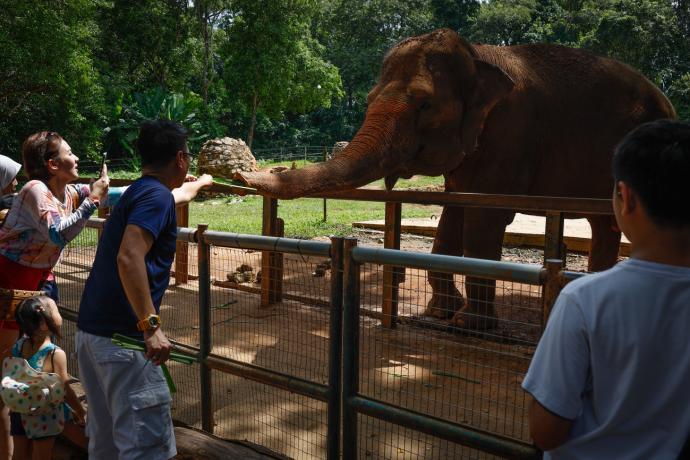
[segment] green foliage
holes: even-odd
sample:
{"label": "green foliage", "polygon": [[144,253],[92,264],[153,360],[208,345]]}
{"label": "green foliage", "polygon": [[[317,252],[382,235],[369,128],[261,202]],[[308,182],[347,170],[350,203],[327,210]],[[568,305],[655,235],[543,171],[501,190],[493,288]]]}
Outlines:
{"label": "green foliage", "polygon": [[681,118],[690,118],[690,0],[194,0],[0,0],[0,152],[18,158],[21,141],[32,132],[48,129],[64,134],[79,156],[96,157],[103,141],[113,157],[128,157],[140,121],[160,117],[180,121],[193,131],[192,148],[196,148],[203,138],[229,135],[253,141],[255,147],[291,146],[297,144],[324,144],[350,139],[361,124],[366,110],[366,95],[377,80],[384,54],[401,39],[440,27],[450,27],[471,40],[499,44],[548,42],[580,47],[621,60],[637,68],[662,88],[673,102]]}
{"label": "green foliage", "polygon": [[669,95],[677,111],[679,119],[690,122],[690,73],[687,73],[674,81],[669,89]]}
{"label": "green foliage", "polygon": [[98,28],[94,19],[96,9],[101,2],[84,0],[66,0],[61,2],[0,0],[0,91],[0,151],[18,158],[20,144],[27,135],[40,130],[52,130],[60,132],[70,143],[77,154],[83,156],[97,151],[99,133],[98,124],[102,122],[105,109],[101,98],[102,90],[94,63],[92,50],[97,47],[96,35]]}
{"label": "green foliage", "polygon": [[104,3],[104,7],[99,9],[99,22],[101,26],[101,47],[98,55],[110,96],[116,99],[121,94],[128,94],[145,91],[153,87],[159,86],[167,90],[184,92],[188,84],[199,72],[200,42],[193,32],[194,24],[192,12],[186,0],[112,0]]}
{"label": "green foliage", "polygon": [[136,140],[141,123],[148,120],[161,119],[175,121],[186,127],[190,132],[189,144],[192,149],[197,148],[206,135],[197,135],[201,128],[201,124],[198,120],[195,110],[201,105],[201,99],[191,92],[185,95],[177,93],[168,93],[159,87],[146,92],[134,94],[132,102],[120,105],[120,110],[116,115],[118,123],[104,129],[105,145],[112,159],[124,157],[135,158],[134,141]]}
{"label": "green foliage", "polygon": [[244,101],[252,116],[246,143],[251,146],[256,116],[260,113],[277,119],[286,110],[299,113],[319,107],[328,107],[333,99],[341,96],[341,84],[337,69],[331,64],[322,59],[323,47],[311,37],[311,19],[316,11],[316,2],[309,0],[237,0],[233,3],[234,11],[225,24],[227,40],[223,49],[226,69],[224,79],[230,90]]}
{"label": "green foliage", "polygon": [[432,21],[435,28],[450,28],[454,30],[459,31],[461,35],[468,35],[471,23],[480,10],[480,2],[477,0],[430,0],[430,4],[433,17]]}
{"label": "green foliage", "polygon": [[677,76],[675,68],[681,58],[686,64],[690,61],[688,55],[682,56],[678,52],[683,50],[688,51],[687,38],[682,36],[679,22],[670,2],[666,0],[618,0],[609,2],[604,8],[600,2],[588,2],[583,10],[599,18],[592,28],[583,35],[580,41],[582,47],[616,58],[631,65],[646,74],[663,89],[667,89]]}
{"label": "green foliage", "polygon": [[668,94],[681,116],[687,118],[688,109],[687,76],[690,71],[690,2],[686,0],[490,0],[482,5],[473,25],[471,39],[479,41],[498,44],[514,44],[536,42],[549,42],[584,48],[599,54],[610,56],[637,68]]}
{"label": "green foliage", "polygon": [[530,28],[537,5],[537,0],[494,0],[483,5],[475,19],[472,34],[474,40],[492,44],[507,45],[512,45],[527,42],[526,37]]}

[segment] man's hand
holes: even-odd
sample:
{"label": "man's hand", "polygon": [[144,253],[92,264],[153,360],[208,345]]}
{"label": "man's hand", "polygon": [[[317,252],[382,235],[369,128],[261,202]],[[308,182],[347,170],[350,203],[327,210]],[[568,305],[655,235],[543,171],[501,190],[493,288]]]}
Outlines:
{"label": "man's hand", "polygon": [[207,174],[203,174],[202,176],[198,177],[195,181],[199,183],[203,187],[208,187],[212,185],[213,183],[213,179],[211,175]]}
{"label": "man's hand", "polygon": [[193,200],[196,196],[200,189],[210,187],[213,183],[213,179],[211,175],[207,174],[204,174],[194,180],[190,180],[190,177],[195,177],[188,175],[187,180],[179,187],[172,190],[176,205],[179,206],[186,204]]}
{"label": "man's hand", "polygon": [[146,356],[153,364],[158,365],[163,364],[169,357],[172,346],[160,327],[153,330],[144,331],[144,341],[146,345]]}

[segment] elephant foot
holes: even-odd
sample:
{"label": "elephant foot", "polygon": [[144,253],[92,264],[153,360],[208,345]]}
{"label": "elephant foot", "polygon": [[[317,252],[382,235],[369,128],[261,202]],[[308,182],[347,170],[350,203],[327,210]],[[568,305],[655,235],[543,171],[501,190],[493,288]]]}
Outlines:
{"label": "elephant foot", "polygon": [[455,290],[455,293],[450,295],[446,294],[438,294],[434,293],[425,310],[424,315],[446,320],[450,318],[465,305],[465,301],[459,291]]}
{"label": "elephant foot", "polygon": [[498,325],[498,319],[492,306],[491,308],[484,308],[481,312],[476,310],[470,311],[470,308],[464,308],[461,310],[457,311],[450,321],[450,324],[454,326],[466,329],[481,331],[495,329]]}

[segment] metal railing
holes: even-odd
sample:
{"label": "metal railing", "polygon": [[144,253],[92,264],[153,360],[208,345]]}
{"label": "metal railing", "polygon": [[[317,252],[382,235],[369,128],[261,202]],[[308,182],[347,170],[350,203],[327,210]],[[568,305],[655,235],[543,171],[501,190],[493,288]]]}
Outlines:
{"label": "metal railing", "polygon": [[[179,228],[178,242],[197,246],[189,255],[197,263],[189,265],[197,268],[198,336],[189,338],[186,334],[195,328],[193,317],[181,316],[169,334],[178,348],[198,360],[198,377],[182,376],[190,385],[181,385],[177,400],[186,400],[188,391],[200,406],[200,412],[182,412],[192,414],[191,423],[200,423],[204,430],[212,433],[223,427],[223,434],[233,436],[215,418],[224,402],[215,373],[227,374],[326,403],[326,435],[323,444],[317,439],[309,449],[286,452],[299,457],[357,458],[366,456],[359,447],[365,433],[358,433],[358,417],[371,417],[427,435],[491,454],[515,458],[537,458],[541,454],[520,435],[491,432],[488,428],[497,423],[458,423],[451,411],[475,411],[470,407],[450,406],[451,416],[431,413],[438,405],[445,414],[449,409],[431,398],[412,392],[432,384],[425,380],[421,386],[411,377],[404,388],[412,396],[411,407],[369,396],[360,389],[362,357],[360,351],[362,327],[366,327],[366,334],[382,334],[381,330],[369,326],[360,312],[363,302],[359,293],[369,281],[371,272],[365,275],[363,267],[374,264],[409,269],[440,271],[542,287],[543,316],[548,315],[550,305],[565,282],[577,275],[561,271],[560,261],[551,261],[546,267],[372,248],[358,247],[353,239],[332,238],[330,243],[211,231],[200,225],[197,229]],[[312,301],[313,308],[284,298],[299,275],[284,268],[288,255],[310,264],[310,258],[329,258],[329,279],[321,284],[328,289],[328,301]],[[261,262],[262,269],[269,268],[272,294],[266,298],[264,290],[218,279],[226,270],[222,250],[240,251],[247,256],[261,253],[261,259],[271,259],[272,265]],[[433,342],[473,348],[484,355],[499,358],[519,370],[509,369],[508,375],[498,365],[490,370],[502,381],[505,375],[519,377],[527,360],[521,358],[519,365],[508,359],[515,351],[487,336],[462,335],[460,339],[443,332]],[[285,315],[287,323],[278,320],[274,329],[243,328],[237,319],[244,311],[255,312],[266,307],[266,302]],[[228,356],[234,353],[226,342],[237,337],[226,335],[225,330],[250,338],[238,343],[263,351],[267,347],[277,349],[284,341],[275,361],[247,360]],[[309,343],[282,335],[285,329],[295,328],[299,335],[326,336],[327,356],[323,371],[314,372],[313,354],[301,354]],[[62,284],[75,273],[86,274],[90,265],[87,257],[93,257],[95,240],[85,237],[83,260],[75,264],[68,253],[56,270]],[[257,299],[238,309],[234,321],[214,320],[220,313],[228,291]],[[415,364],[437,378],[450,375],[452,380],[467,382],[473,380],[448,369],[443,361],[430,363],[417,356]],[[523,424],[525,406],[518,404],[500,415],[500,424]],[[466,391],[468,399],[496,385],[491,376],[479,376]],[[408,348],[418,338],[417,325],[395,331],[396,341]],[[327,318],[328,327],[303,330],[303,324],[323,315]],[[166,319],[180,310],[194,307],[190,305],[170,305],[164,314]],[[492,407],[504,404],[491,393],[489,414],[481,417],[497,418]],[[89,228],[102,229],[103,219],[91,219]],[[67,320],[74,320],[77,310],[73,308],[64,312]],[[80,275],[71,289],[79,291],[85,277]],[[294,299],[309,300],[309,292],[293,295]],[[305,314],[294,318],[288,316],[301,308]],[[177,379],[182,375],[177,367],[170,367]],[[499,393],[506,393],[506,384],[498,383]],[[419,410],[415,402],[421,399],[426,410]],[[461,451],[450,449],[450,456],[462,456]],[[280,413],[280,420],[289,420],[292,416]],[[280,363],[295,359],[304,364]],[[478,360],[464,366],[482,366]],[[267,447],[280,450],[281,443]],[[251,337],[264,337],[254,344]],[[165,295],[175,299],[176,291]],[[511,380],[510,391],[518,387]],[[374,438],[367,432],[366,443]],[[314,349],[320,355],[322,345]]]}

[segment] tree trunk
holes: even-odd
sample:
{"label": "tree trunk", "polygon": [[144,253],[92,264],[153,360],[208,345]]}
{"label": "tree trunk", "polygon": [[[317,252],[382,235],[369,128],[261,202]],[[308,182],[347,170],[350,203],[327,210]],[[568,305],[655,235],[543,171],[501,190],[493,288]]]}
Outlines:
{"label": "tree trunk", "polygon": [[256,121],[257,111],[259,103],[258,92],[256,89],[254,92],[252,106],[252,113],[250,126],[249,131],[247,137],[247,145],[251,151],[252,146]]}
{"label": "tree trunk", "polygon": [[209,32],[210,13],[206,1],[202,0],[198,0],[195,4],[197,8],[197,13],[202,31],[204,46],[202,77],[202,95],[204,103],[204,107],[208,109],[208,90],[210,83],[209,73],[211,56],[211,36]]}

